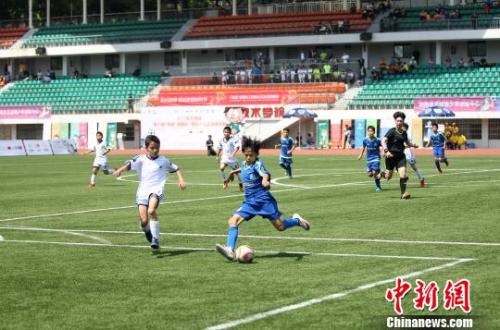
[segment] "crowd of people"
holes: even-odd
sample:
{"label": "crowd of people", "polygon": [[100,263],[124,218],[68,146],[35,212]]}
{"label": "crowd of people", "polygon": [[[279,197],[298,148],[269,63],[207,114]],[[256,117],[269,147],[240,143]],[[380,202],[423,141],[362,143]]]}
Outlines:
{"label": "crowd of people", "polygon": [[446,138],[446,147],[449,149],[460,149],[465,148],[465,146],[467,142],[465,135],[460,132],[459,126],[455,123],[454,122],[450,124],[447,122],[445,122],[444,127],[444,134]]}
{"label": "crowd of people", "polygon": [[[320,82],[343,82],[350,85],[363,81],[366,75],[366,70],[357,71],[358,65],[352,66],[350,55],[344,51],[340,57],[336,57],[331,53],[324,49],[320,50],[313,49],[308,52],[302,50],[299,55],[299,59],[269,70],[265,70],[263,63],[255,60],[248,60],[236,63],[231,67],[226,67],[221,71],[220,76],[215,71],[211,80],[212,84],[222,84],[226,85],[233,84],[279,83],[297,83]],[[359,67],[363,67],[363,61],[359,59]]]}
{"label": "crowd of people", "polygon": [[405,74],[409,73],[414,70],[418,63],[413,55],[408,62],[403,61],[399,58],[393,57],[389,63],[386,62],[384,58],[380,59],[378,68],[373,65],[371,72],[371,80],[383,80],[384,76],[388,75],[399,74]]}

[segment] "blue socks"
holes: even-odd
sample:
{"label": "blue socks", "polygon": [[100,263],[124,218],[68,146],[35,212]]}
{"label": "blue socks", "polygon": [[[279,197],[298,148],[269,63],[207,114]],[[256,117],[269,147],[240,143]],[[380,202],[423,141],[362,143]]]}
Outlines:
{"label": "blue socks", "polygon": [[228,231],[228,235],[227,239],[226,246],[232,248],[230,249],[235,250],[237,238],[238,238],[238,227],[229,227]]}
{"label": "blue socks", "polygon": [[289,218],[287,219],[286,219],[282,222],[285,230],[291,227],[298,226],[299,226],[299,219],[293,218]]}

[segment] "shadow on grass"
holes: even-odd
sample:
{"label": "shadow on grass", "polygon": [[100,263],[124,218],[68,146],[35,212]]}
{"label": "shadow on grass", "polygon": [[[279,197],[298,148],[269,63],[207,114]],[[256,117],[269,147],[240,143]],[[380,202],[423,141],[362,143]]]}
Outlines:
{"label": "shadow on grass", "polygon": [[162,250],[152,251],[151,254],[157,258],[172,257],[188,254],[193,253],[205,253],[208,251],[194,250],[189,250],[184,249],[180,250]]}
{"label": "shadow on grass", "polygon": [[269,254],[260,256],[256,256],[256,259],[276,258],[295,258],[298,260],[296,261],[301,261],[304,257],[308,255],[309,254],[296,253],[278,252],[280,253],[273,254]]}

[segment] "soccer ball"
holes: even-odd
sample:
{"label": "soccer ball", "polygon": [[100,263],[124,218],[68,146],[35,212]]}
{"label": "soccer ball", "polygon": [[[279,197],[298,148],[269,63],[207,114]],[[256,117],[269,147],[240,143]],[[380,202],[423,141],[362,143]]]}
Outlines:
{"label": "soccer ball", "polygon": [[253,251],[250,247],[246,245],[241,245],[243,246],[238,247],[235,252],[236,254],[236,260],[241,263],[251,263],[253,259],[254,255]]}

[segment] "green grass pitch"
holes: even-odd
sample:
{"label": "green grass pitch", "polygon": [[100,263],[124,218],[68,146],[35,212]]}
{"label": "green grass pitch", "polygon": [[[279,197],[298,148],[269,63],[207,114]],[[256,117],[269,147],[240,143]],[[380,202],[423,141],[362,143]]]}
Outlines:
{"label": "green grass pitch", "polygon": [[[390,183],[382,182],[384,191],[376,194],[373,182],[365,174],[365,161],[356,161],[354,156],[294,156],[294,180],[285,179],[275,156],[262,157],[276,181],[271,189],[284,215],[299,213],[312,223],[309,233],[297,227],[279,234],[265,219],[256,218],[240,227],[239,244],[248,244],[256,250],[253,264],[230,263],[213,251],[216,243],[224,244],[228,219],[243,199],[235,183],[225,192],[214,158],[199,156],[171,156],[181,168],[188,185],[186,192],[177,189],[175,175],[169,177],[165,203],[159,209],[163,249],[153,255],[139,227],[135,203],[136,179],[132,172],[121,180],[99,173],[96,189],[87,189],[93,156],[1,158],[0,166],[0,329],[201,329],[244,319],[237,329],[384,329],[387,316],[394,315],[392,304],[385,300],[385,291],[395,283],[380,283],[397,276],[416,273],[415,277],[407,279],[414,287],[416,277],[438,283],[442,294],[446,280],[470,279],[471,283],[471,305],[476,329],[500,329],[500,173],[500,156],[450,156],[450,166],[441,177],[437,175],[430,156],[418,156],[418,165],[426,176],[427,187],[422,189],[410,168],[409,191],[413,198],[407,202],[399,199],[399,181],[396,176]],[[460,310],[444,311],[441,296],[437,312],[417,311],[412,306],[413,294],[403,301],[405,315],[464,315]],[[344,292],[341,296],[273,315],[261,314],[280,308]],[[110,156],[110,166],[120,166],[129,156]],[[490,243],[486,244],[462,244],[457,242]]]}

